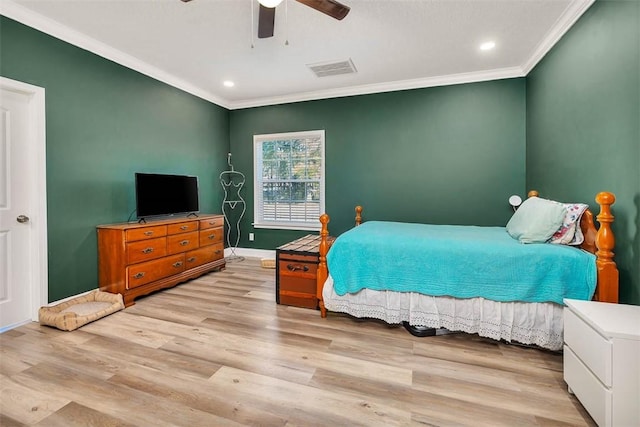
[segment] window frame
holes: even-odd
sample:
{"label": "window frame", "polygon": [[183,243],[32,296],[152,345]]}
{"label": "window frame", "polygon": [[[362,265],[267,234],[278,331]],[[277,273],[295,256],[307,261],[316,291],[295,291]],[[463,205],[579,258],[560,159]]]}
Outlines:
{"label": "window frame", "polygon": [[[253,227],[267,229],[299,230],[318,231],[322,228],[319,220],[319,215],[325,212],[325,183],[326,179],[325,170],[326,157],[325,150],[325,130],[311,130],[307,131],[265,134],[253,135],[254,177],[254,218]],[[262,173],[264,164],[262,160],[262,143],[280,140],[291,140],[310,137],[319,138],[320,142],[321,163],[320,168],[319,191],[319,214],[315,221],[298,222],[294,221],[266,221],[263,217],[263,208],[264,204],[262,199],[263,183]]]}

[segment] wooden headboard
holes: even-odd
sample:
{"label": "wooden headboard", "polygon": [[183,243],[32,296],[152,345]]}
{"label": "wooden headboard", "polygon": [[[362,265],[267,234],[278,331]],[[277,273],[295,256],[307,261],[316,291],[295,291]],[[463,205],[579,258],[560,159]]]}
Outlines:
{"label": "wooden headboard", "polygon": [[[580,247],[585,250],[596,255],[596,262],[598,274],[598,281],[593,300],[604,302],[618,303],[619,295],[619,273],[614,259],[615,238],[611,228],[614,218],[610,208],[615,202],[615,194],[608,192],[601,192],[596,195],[595,200],[600,207],[600,212],[596,218],[600,225],[599,229],[595,226],[594,216],[590,209],[586,210],[582,216],[580,226],[585,239]],[[528,192],[528,197],[537,197],[539,193],[534,190]]]}
{"label": "wooden headboard", "polygon": [[[584,241],[580,247],[596,255],[597,279],[597,284],[593,300],[612,303],[618,303],[619,283],[619,273],[614,258],[615,239],[611,228],[614,218],[610,209],[615,202],[615,194],[608,192],[601,192],[594,198],[600,207],[600,211],[596,218],[601,227],[596,228],[592,212],[587,208],[581,219],[580,226],[584,236]],[[319,247],[319,262],[317,274],[317,296],[319,301],[322,317],[326,317],[326,310],[323,303],[322,290],[328,275],[326,260],[326,255],[330,247],[328,240],[329,233],[328,228],[330,217],[326,213],[320,216],[321,228],[320,234],[321,240]],[[355,207],[356,214],[355,221],[356,227],[362,223],[362,206]],[[533,190],[528,193],[528,197],[538,197],[538,192]]]}

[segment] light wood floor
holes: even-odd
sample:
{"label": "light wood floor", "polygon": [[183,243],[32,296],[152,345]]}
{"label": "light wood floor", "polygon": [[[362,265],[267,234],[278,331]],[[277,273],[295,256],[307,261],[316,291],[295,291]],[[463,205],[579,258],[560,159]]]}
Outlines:
{"label": "light wood floor", "polygon": [[392,327],[376,321],[361,321],[333,313],[323,320],[317,311],[277,305],[274,300],[275,270],[260,269],[258,260],[230,263],[226,269],[138,300],[135,305],[70,333],[32,323],[0,335],[1,426],[29,425],[48,426],[215,426],[238,425],[263,426],[435,426],[448,425],[491,426],[560,425],[591,426],[595,425],[574,397],[569,395],[562,379],[562,354],[500,343],[464,334],[419,338],[411,336],[401,327]]}

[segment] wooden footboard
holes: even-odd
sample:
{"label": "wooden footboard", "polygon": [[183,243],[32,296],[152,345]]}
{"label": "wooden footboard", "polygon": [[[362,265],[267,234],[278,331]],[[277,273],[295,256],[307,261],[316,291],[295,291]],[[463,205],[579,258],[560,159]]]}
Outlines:
{"label": "wooden footboard", "polygon": [[[584,235],[584,241],[581,248],[596,255],[597,275],[597,285],[593,300],[618,304],[619,276],[618,270],[614,258],[615,237],[610,227],[614,220],[610,207],[615,203],[615,195],[609,192],[602,192],[596,195],[595,201],[600,205],[600,213],[596,216],[600,226],[597,230],[590,209],[583,214],[580,225],[582,231]],[[330,247],[328,240],[329,233],[328,228],[330,217],[326,213],[320,216],[321,228],[320,234],[321,240],[319,248],[319,263],[317,273],[317,295],[322,318],[327,317],[322,294],[324,284],[328,277],[328,271],[326,257]],[[356,206],[356,226],[361,224],[362,206]],[[529,197],[539,196],[537,191],[529,191]]]}

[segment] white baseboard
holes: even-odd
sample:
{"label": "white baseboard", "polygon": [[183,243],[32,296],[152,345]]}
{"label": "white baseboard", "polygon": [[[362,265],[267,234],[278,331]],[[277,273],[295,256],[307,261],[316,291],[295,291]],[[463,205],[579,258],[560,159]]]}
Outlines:
{"label": "white baseboard", "polygon": [[6,327],[0,328],[0,334],[4,333],[5,332],[30,323],[34,321],[35,320],[29,319],[20,322],[5,326]]}
{"label": "white baseboard", "polygon": [[79,294],[68,297],[65,298],[57,301],[52,302],[46,305],[47,307],[54,306],[72,299],[86,295],[99,289],[94,289]]}
{"label": "white baseboard", "polygon": [[[257,249],[249,248],[235,248],[234,250],[236,255],[240,256],[256,258],[263,258],[276,259],[276,251],[274,250]],[[225,257],[229,257],[233,255],[230,248],[225,248]]]}

